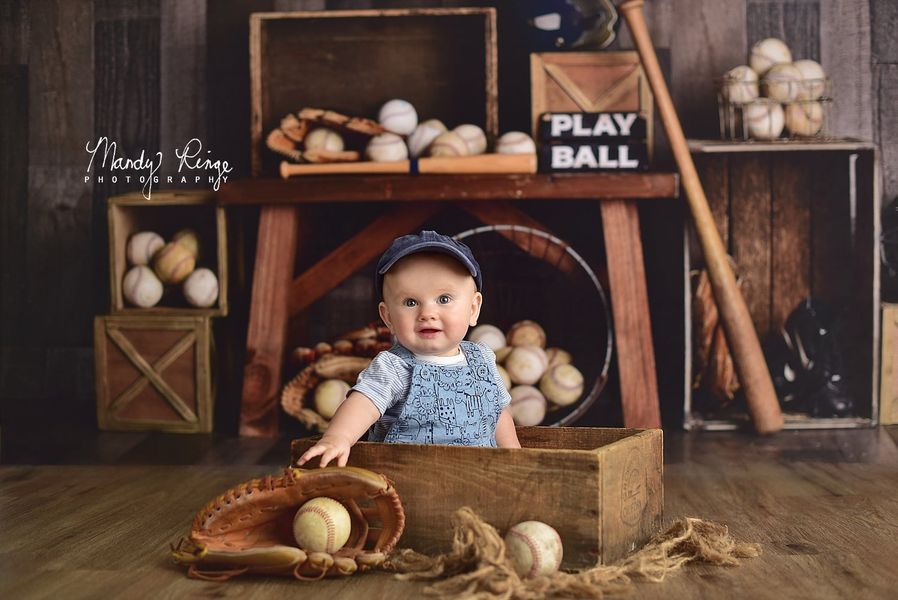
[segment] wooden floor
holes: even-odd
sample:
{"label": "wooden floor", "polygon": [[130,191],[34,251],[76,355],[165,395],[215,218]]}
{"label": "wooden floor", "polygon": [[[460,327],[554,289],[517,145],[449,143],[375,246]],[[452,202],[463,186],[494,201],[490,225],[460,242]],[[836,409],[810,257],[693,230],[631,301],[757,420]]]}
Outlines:
{"label": "wooden floor", "polygon": [[[225,583],[192,581],[166,557],[168,544],[186,533],[195,512],[217,493],[240,481],[276,470],[288,460],[287,440],[253,440],[204,436],[173,436],[130,434],[45,435],[40,438],[4,430],[0,436],[0,598],[186,597],[201,596],[256,598],[291,596],[321,599],[366,598],[421,599],[422,585],[395,581],[381,574],[312,583],[273,578],[247,578]],[[736,569],[693,565],[661,584],[639,583],[632,598],[896,598],[898,591],[898,455],[895,429],[786,432],[764,440],[735,433],[665,433],[665,522],[680,516],[697,516],[726,523],[736,538],[762,543],[763,555]]]}

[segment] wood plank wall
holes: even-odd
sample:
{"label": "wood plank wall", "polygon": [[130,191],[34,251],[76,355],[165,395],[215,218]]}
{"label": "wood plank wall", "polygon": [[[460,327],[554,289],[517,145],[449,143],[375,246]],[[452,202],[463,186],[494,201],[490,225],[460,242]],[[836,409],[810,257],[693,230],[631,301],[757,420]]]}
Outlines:
{"label": "wood plank wall", "polygon": [[[247,174],[249,137],[248,16],[252,11],[381,8],[432,6],[436,3],[411,0],[139,0],[3,0],[0,4],[0,354],[0,424],[20,416],[93,421],[92,314],[108,312],[104,198],[134,186],[82,182],[87,163],[84,144],[102,134],[118,141],[124,152],[162,149],[173,156],[172,148],[193,136],[236,167],[234,178]],[[893,0],[651,0],[646,7],[647,18],[681,118],[690,138],[717,135],[712,79],[744,60],[749,44],[765,35],[784,35],[800,55],[820,59],[835,79],[834,133],[877,140],[882,146],[886,200],[898,194],[898,115],[893,107],[898,87],[898,8]],[[511,0],[486,2],[443,0],[443,6],[496,5],[499,9],[500,53],[500,129],[526,129],[529,118],[527,57],[519,18],[507,9]],[[677,242],[668,224],[674,215],[660,211],[644,215],[647,238],[657,240],[646,248],[654,315],[660,315],[656,341],[661,347],[682,348],[674,327],[668,332],[662,323],[678,320],[683,308],[676,304],[679,266],[667,244]],[[237,257],[250,255],[254,246],[251,213],[237,215],[247,237],[233,237]],[[662,396],[681,403],[679,374],[661,364]],[[610,49],[628,49],[633,46],[624,27]],[[659,161],[669,160],[662,131],[658,126]],[[246,282],[244,264],[233,269]],[[239,313],[242,299],[237,293],[232,303]],[[757,259],[776,261],[775,252]],[[796,243],[782,239],[780,247]]]}

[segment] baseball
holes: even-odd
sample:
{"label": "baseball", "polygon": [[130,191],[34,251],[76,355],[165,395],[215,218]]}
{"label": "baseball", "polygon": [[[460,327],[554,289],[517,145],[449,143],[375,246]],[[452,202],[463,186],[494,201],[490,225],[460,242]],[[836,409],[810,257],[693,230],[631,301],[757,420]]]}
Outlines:
{"label": "baseball", "polygon": [[345,381],[337,379],[327,379],[320,383],[315,390],[314,397],[315,409],[321,416],[327,419],[331,419],[334,415],[337,409],[346,397],[350,389],[350,385]]}
{"label": "baseball", "polygon": [[821,65],[815,61],[807,59],[795,61],[792,65],[801,73],[801,79],[797,99],[802,100],[817,100],[825,94],[826,75]]}
{"label": "baseball", "polygon": [[513,383],[531,385],[537,383],[547,367],[548,361],[544,350],[537,346],[521,346],[513,348],[505,361],[504,365]]}
{"label": "baseball", "polygon": [[154,269],[161,282],[168,284],[177,284],[185,280],[195,267],[195,258],[192,252],[188,247],[177,242],[168,242],[156,255],[154,259]]}
{"label": "baseball", "polygon": [[747,125],[750,136],[756,139],[770,140],[779,137],[782,132],[784,124],[784,115],[782,107],[778,102],[765,98],[760,98],[747,105],[743,112],[743,117]]}
{"label": "baseball", "polygon": [[468,155],[478,155],[486,152],[487,143],[487,139],[484,131],[476,125],[470,124],[463,124],[456,127],[453,131],[459,135],[465,142],[468,148]]}
{"label": "baseball", "polygon": [[767,73],[762,80],[762,88],[768,98],[783,103],[791,102],[796,99],[799,93],[802,77],[801,72],[790,63],[774,65]]}
{"label": "baseball", "polygon": [[749,63],[751,67],[759,76],[763,76],[770,68],[777,64],[788,63],[792,61],[791,53],[788,47],[783,41],[776,38],[767,38],[756,43],[751,49]]}
{"label": "baseball", "polygon": [[522,346],[529,345],[538,346],[544,349],[546,342],[546,335],[544,330],[537,322],[530,320],[523,320],[516,323],[511,326],[506,337],[508,346]]}
{"label": "baseball", "polygon": [[821,131],[823,123],[823,107],[821,103],[812,101],[803,101],[787,105],[785,112],[785,126],[791,134],[798,136],[803,136],[808,137],[817,135]]}
{"label": "baseball", "polygon": [[504,364],[504,363],[510,354],[513,348],[509,346],[506,346],[495,351],[497,364]]}
{"label": "baseball", "polygon": [[547,348],[546,352],[548,360],[548,366],[551,367],[561,364],[570,364],[572,361],[572,357],[570,353],[560,348],[555,347],[551,348]]}
{"label": "baseball", "polygon": [[750,102],[759,96],[758,77],[754,70],[745,65],[740,65],[732,69],[725,74],[724,79],[723,91],[724,95],[731,103],[738,104],[744,104]]}
{"label": "baseball", "polygon": [[445,125],[437,119],[429,119],[419,124],[414,130],[407,140],[410,157],[417,158],[425,154],[432,142],[441,134],[447,131]]}
{"label": "baseball", "polygon": [[186,228],[176,232],[172,238],[172,242],[178,242],[189,250],[196,261],[199,257],[200,247],[198,235],[193,229]]}
{"label": "baseball", "polygon": [[454,132],[448,131],[436,137],[430,145],[429,150],[430,156],[437,157],[451,157],[464,156],[468,155],[468,147],[464,139],[458,134]]}
{"label": "baseball", "polygon": [[525,579],[552,574],[560,568],[563,556],[563,548],[560,536],[554,528],[542,522],[536,521],[527,521],[517,524],[510,528],[505,537],[506,553],[518,574]]}
{"label": "baseball", "polygon": [[185,280],[182,289],[183,294],[188,303],[199,308],[206,308],[212,306],[218,298],[219,290],[219,282],[214,272],[206,268],[195,269]]}
{"label": "baseball", "polygon": [[308,501],[300,507],[294,518],[293,525],[294,536],[299,547],[308,551],[334,553],[348,541],[351,529],[351,520],[348,510],[336,500],[325,497],[318,497]]}
{"label": "baseball", "polygon": [[408,158],[408,151],[404,141],[399,135],[387,132],[373,137],[369,142],[366,149],[366,154],[370,160],[377,162],[391,162],[404,160]]}
{"label": "baseball", "polygon": [[407,101],[400,99],[394,99],[385,103],[381,108],[378,115],[378,122],[389,131],[402,136],[410,135],[415,129],[418,123],[418,115],[413,105]]}
{"label": "baseball", "polygon": [[547,409],[547,402],[543,394],[535,387],[528,385],[519,385],[511,388],[510,392],[511,398],[509,405],[509,410],[515,424],[519,426],[532,426],[539,425],[544,419]]}
{"label": "baseball", "polygon": [[584,377],[577,368],[569,364],[561,364],[550,368],[544,373],[540,380],[539,387],[546,399],[559,406],[567,406],[576,402],[582,395],[584,387]]}
{"label": "baseball", "polygon": [[498,327],[487,324],[482,324],[473,328],[470,332],[468,336],[469,341],[482,344],[488,347],[495,352],[506,346],[506,336]]}
{"label": "baseball", "polygon": [[496,368],[499,373],[504,385],[506,390],[510,390],[512,386],[510,378],[508,373],[506,369],[501,365],[496,364]]}
{"label": "baseball", "polygon": [[155,253],[163,247],[165,243],[162,237],[156,233],[151,231],[144,231],[133,234],[127,243],[126,254],[127,258],[130,264],[135,265],[149,265]]}
{"label": "baseball", "polygon": [[322,127],[314,129],[308,133],[304,140],[304,146],[306,150],[321,150],[335,152],[341,152],[344,148],[344,141],[341,135],[335,131]]}
{"label": "baseball", "polygon": [[504,134],[497,140],[495,149],[498,154],[536,154],[536,147],[532,138],[524,132],[516,131],[512,131]]}
{"label": "baseball", "polygon": [[143,265],[138,265],[129,270],[123,278],[122,289],[124,297],[133,305],[144,308],[155,306],[161,299],[163,292],[163,285],[150,268]]}

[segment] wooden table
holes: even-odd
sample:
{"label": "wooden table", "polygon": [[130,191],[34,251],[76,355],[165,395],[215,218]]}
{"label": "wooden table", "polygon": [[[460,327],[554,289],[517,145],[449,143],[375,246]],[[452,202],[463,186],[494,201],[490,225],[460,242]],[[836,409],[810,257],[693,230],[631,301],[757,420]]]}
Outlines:
{"label": "wooden table", "polygon": [[[737,540],[761,542],[763,554],[735,569],[694,564],[660,584],[639,583],[630,599],[750,598],[754,600],[792,598],[893,598],[898,580],[895,557],[898,552],[898,452],[893,441],[883,429],[783,433],[771,438],[752,438],[728,432],[665,435],[665,523],[682,516],[696,516],[726,523]],[[184,569],[168,561],[168,544],[186,533],[197,510],[217,494],[246,479],[275,471],[273,467],[245,465],[211,466],[0,466],[0,598],[119,598],[241,597],[245,598],[313,597],[320,600],[352,598],[422,599],[422,584],[399,582],[384,573],[311,583],[275,578],[243,578],[222,584],[187,579]]]}
{"label": "wooden table", "polygon": [[[544,226],[515,207],[513,200],[579,200],[599,203],[605,244],[624,425],[637,428],[660,427],[660,416],[643,255],[636,201],[642,199],[670,199],[678,197],[678,176],[667,173],[604,173],[551,175],[493,175],[357,176],[300,177],[289,180],[248,180],[231,182],[222,187],[219,199],[223,205],[262,204],[247,336],[247,362],[244,370],[240,429],[241,435],[274,435],[278,432],[277,409],[288,319],[338,285],[342,280],[381,254],[395,237],[415,230],[448,202],[459,206],[486,224],[522,225],[545,230]],[[293,277],[299,217],[297,204],[335,202],[386,203],[384,214],[301,275]]]}

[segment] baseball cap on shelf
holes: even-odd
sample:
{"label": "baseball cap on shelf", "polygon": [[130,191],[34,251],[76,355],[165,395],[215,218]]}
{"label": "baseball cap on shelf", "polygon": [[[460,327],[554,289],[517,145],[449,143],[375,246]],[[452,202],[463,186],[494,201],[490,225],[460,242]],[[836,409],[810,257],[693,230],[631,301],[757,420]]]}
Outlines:
{"label": "baseball cap on shelf", "polygon": [[395,239],[378,261],[375,277],[375,288],[378,298],[382,299],[384,276],[397,261],[413,254],[424,252],[434,252],[446,254],[456,259],[468,270],[475,281],[477,290],[482,291],[482,276],[480,267],[468,246],[454,239],[431,230],[425,230],[417,234],[406,235]]}

